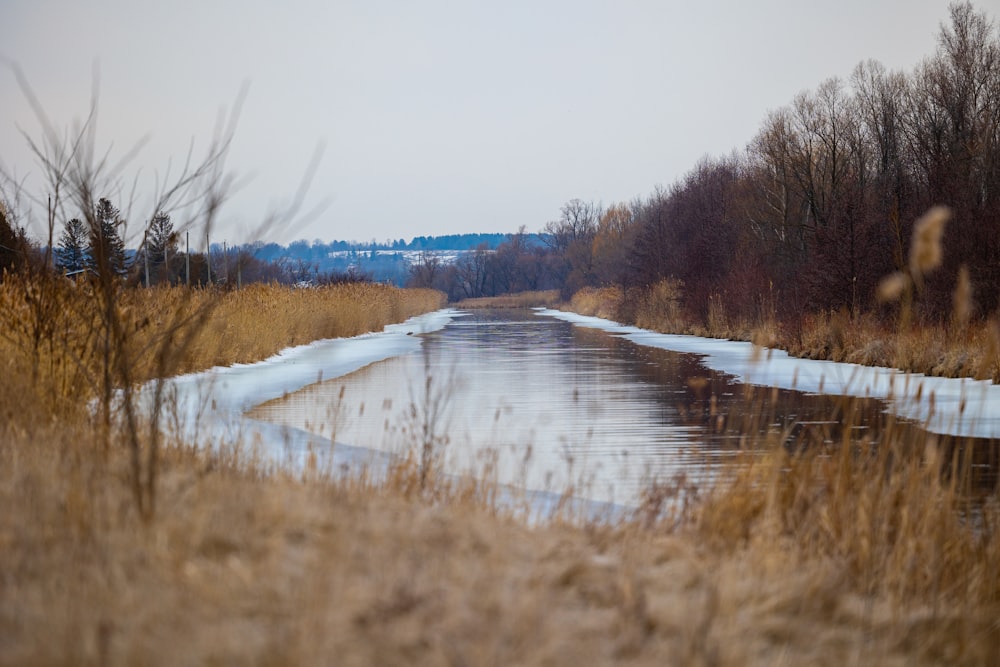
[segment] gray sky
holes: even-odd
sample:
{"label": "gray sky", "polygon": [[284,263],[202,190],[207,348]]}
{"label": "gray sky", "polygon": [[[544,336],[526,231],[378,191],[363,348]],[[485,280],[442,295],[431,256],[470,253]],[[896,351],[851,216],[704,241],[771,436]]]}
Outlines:
{"label": "gray sky", "polygon": [[[934,51],[939,23],[948,21],[947,0],[764,0],[672,1],[398,2],[318,0],[62,0],[0,0],[0,55],[17,62],[56,126],[67,128],[87,114],[95,62],[99,72],[98,147],[120,157],[147,133],[151,139],[129,166],[126,193],[140,167],[139,193],[152,189],[154,174],[184,157],[193,138],[197,152],[209,145],[220,109],[232,107],[244,83],[250,84],[228,164],[245,182],[225,207],[216,236],[246,242],[266,211],[290,202],[318,145],[326,148],[305,202],[307,208],[330,202],[311,222],[265,231],[262,238],[286,242],[299,238],[380,240],[445,233],[537,231],[572,197],[609,203],[646,195],[684,175],[702,157],[744,148],[767,113],[830,77],[848,78],[857,62],[870,58],[906,72]],[[39,129],[9,68],[0,70],[0,161],[30,185],[38,171],[17,126],[36,136]],[[978,2],[996,20],[996,9]]]}

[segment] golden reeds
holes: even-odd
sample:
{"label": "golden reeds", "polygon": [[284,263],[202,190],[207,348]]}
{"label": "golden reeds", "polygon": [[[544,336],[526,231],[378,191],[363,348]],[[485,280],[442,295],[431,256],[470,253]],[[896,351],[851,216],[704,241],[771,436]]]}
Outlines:
{"label": "golden reeds", "polygon": [[461,300],[454,305],[458,308],[463,309],[499,309],[545,307],[556,307],[560,302],[559,290],[545,290],[543,291],[529,291],[512,294],[489,297],[470,298]]}
{"label": "golden reeds", "polygon": [[[189,348],[166,369],[169,374],[197,371],[213,366],[258,361],[287,347],[319,339],[359,335],[443,306],[443,294],[432,290],[405,290],[378,284],[345,284],[306,289],[256,284],[236,292],[168,287],[123,290],[117,302],[125,330],[132,379],[139,383],[158,375],[155,340],[168,326],[178,326],[175,336],[190,334]],[[76,403],[94,392],[87,378],[96,375],[100,349],[94,349],[93,290],[85,281],[78,284],[59,277],[32,282],[12,275],[0,285],[0,348],[6,361],[34,378],[40,393]],[[41,289],[55,306],[41,323],[30,307],[30,296]],[[204,321],[194,317],[202,312],[209,314]]]}
{"label": "golden reeds", "polygon": [[909,261],[910,276],[919,286],[923,276],[937,268],[941,265],[943,253],[941,245],[941,241],[945,226],[952,215],[948,207],[936,206],[926,212],[914,225]]}
{"label": "golden reeds", "polygon": [[619,287],[608,287],[600,288],[586,287],[573,294],[569,304],[569,309],[579,314],[599,317],[612,320],[618,320],[621,316],[620,310],[625,298],[625,291]]}
{"label": "golden reeds", "polygon": [[973,290],[968,267],[962,264],[959,271],[955,289],[953,293],[953,323],[957,328],[962,329],[967,325],[972,315],[974,309],[973,296]]}

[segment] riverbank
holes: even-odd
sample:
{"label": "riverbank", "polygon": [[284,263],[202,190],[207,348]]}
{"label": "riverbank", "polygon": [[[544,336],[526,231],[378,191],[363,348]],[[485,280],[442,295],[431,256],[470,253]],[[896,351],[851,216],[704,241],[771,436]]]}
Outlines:
{"label": "riverbank", "polygon": [[692,335],[750,342],[787,351],[791,356],[889,368],[939,377],[983,379],[1000,383],[1000,324],[995,320],[944,324],[914,323],[894,328],[872,315],[851,316],[845,313],[804,313],[793,322],[782,322],[765,311],[753,320],[729,317],[720,303],[709,304],[709,317],[703,322],[694,320],[682,312],[679,304],[681,287],[671,280],[631,294],[627,303],[621,288],[586,288],[573,295],[567,309],[582,315],[596,316],[662,333]]}
{"label": "riverbank", "polygon": [[[850,477],[843,494],[858,492],[859,503],[825,503],[809,490],[822,478],[794,475],[791,487],[779,486],[778,464],[693,510],[664,520],[654,519],[654,506],[672,493],[667,487],[650,496],[649,513],[610,526],[556,521],[532,527],[504,516],[476,489],[427,487],[421,492],[412,468],[399,468],[386,484],[333,483],[317,471],[294,477],[273,470],[268,463],[237,452],[207,456],[181,450],[167,452],[161,471],[158,517],[144,524],[130,507],[124,451],[105,458],[84,448],[73,431],[46,428],[34,434],[46,448],[5,447],[0,482],[3,593],[0,597],[0,662],[7,664],[176,664],[180,663],[301,664],[587,664],[844,665],[991,664],[997,643],[996,538],[970,540],[947,511],[928,512],[926,493],[942,494],[928,477],[901,480],[883,488],[885,505],[925,510],[901,524],[873,501],[879,496]],[[754,491],[765,480],[775,492]]]}
{"label": "riverbank", "polygon": [[[803,558],[793,536],[751,534],[745,540],[715,528],[672,530],[656,525],[583,526],[558,522],[531,529],[457,493],[434,499],[414,493],[401,483],[372,488],[262,473],[251,461],[222,457],[211,459],[171,454],[164,465],[159,518],[144,526],[127,510],[127,494],[116,477],[80,461],[69,476],[60,471],[59,455],[74,457],[68,434],[49,433],[52,455],[4,466],[3,594],[0,598],[0,661],[6,664],[409,664],[593,664],[840,665],[989,664],[996,654],[996,610],[977,601],[918,605],[882,592],[859,592],[850,564],[834,558]],[[717,507],[715,521],[724,522],[726,507]]]}
{"label": "riverbank", "polygon": [[[884,439],[861,452],[851,443],[790,456],[781,431],[748,436],[746,448],[768,453],[725,488],[695,490],[681,477],[652,486],[636,514],[609,525],[563,517],[529,527],[498,508],[491,486],[420,475],[418,458],[400,461],[385,477],[341,479],[314,459],[295,475],[243,446],[204,451],[183,440],[163,451],[157,479],[157,512],[144,520],[133,503],[130,452],[122,441],[107,450],[96,426],[26,404],[17,414],[4,402],[6,418],[0,431],[0,504],[0,664],[91,664],[262,663],[285,664],[620,663],[633,664],[990,664],[1000,639],[1000,544],[995,494],[971,504],[961,474],[942,479],[938,466],[951,459],[930,440],[916,442],[883,427]],[[268,324],[275,312],[252,308],[238,315]]]}
{"label": "riverbank", "polygon": [[556,308],[562,301],[558,290],[545,290],[543,291],[533,291],[490,297],[468,298],[455,303],[455,307],[461,309],[502,309],[542,307]]}

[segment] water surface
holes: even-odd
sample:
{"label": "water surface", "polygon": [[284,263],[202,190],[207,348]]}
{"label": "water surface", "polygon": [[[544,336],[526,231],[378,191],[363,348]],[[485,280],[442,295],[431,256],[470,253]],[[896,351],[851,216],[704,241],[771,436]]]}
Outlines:
{"label": "water surface", "polygon": [[[418,451],[429,442],[450,473],[494,474],[498,482],[535,490],[566,491],[594,499],[633,504],[652,481],[700,483],[747,461],[747,432],[788,429],[789,434],[814,427],[829,437],[838,428],[836,399],[782,390],[752,390],[701,364],[699,356],[642,346],[600,330],[580,327],[526,310],[467,311],[440,331],[425,334],[420,351],[378,362],[345,376],[321,382],[253,409],[251,417],[310,431],[334,441],[400,455]],[[870,400],[870,411],[879,414],[882,405]]]}

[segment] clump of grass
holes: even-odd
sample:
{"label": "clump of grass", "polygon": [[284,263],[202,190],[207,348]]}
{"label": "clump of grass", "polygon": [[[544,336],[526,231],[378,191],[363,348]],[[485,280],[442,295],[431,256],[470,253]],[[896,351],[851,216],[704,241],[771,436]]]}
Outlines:
{"label": "clump of grass", "polygon": [[464,299],[456,303],[456,307],[464,309],[504,309],[542,307],[556,307],[560,302],[559,290],[545,290],[543,291],[530,291],[492,297],[485,297]]}
{"label": "clump of grass", "polygon": [[635,307],[635,321],[637,326],[648,328],[659,331],[674,331],[686,329],[687,322],[681,311],[681,298],[683,290],[683,284],[680,280],[664,279],[645,290],[640,294],[636,295],[638,303]]}
{"label": "clump of grass", "polygon": [[720,549],[756,553],[765,558],[791,559],[799,567],[823,566],[842,591],[830,602],[832,615],[854,596],[858,620],[889,643],[926,659],[986,665],[1000,635],[993,620],[1000,609],[1000,540],[996,532],[1000,513],[995,494],[995,455],[991,476],[981,477],[974,465],[975,452],[996,444],[931,436],[917,429],[901,427],[890,418],[878,426],[879,438],[849,438],[855,411],[849,400],[841,409],[846,426],[831,443],[830,434],[820,434],[811,442],[788,442],[788,432],[776,432],[754,445],[768,452],[767,456],[739,469],[733,481],[714,489],[692,519],[696,533]]}
{"label": "clump of grass", "polygon": [[569,305],[569,310],[583,315],[594,316],[606,319],[617,320],[621,317],[621,309],[625,300],[624,290],[619,287],[608,287],[602,288],[586,287],[576,292],[571,298]]}
{"label": "clump of grass", "polygon": [[251,362],[273,355],[282,348],[326,338],[348,337],[382,329],[387,324],[401,322],[409,317],[443,307],[445,300],[443,293],[428,289],[402,289],[380,284],[356,283],[326,286],[308,289],[295,289],[277,285],[254,285],[245,289],[221,294],[214,317],[200,332],[193,346],[193,353],[185,370],[195,370],[209,366]]}
{"label": "clump of grass", "polygon": [[[143,382],[161,376],[265,359],[286,347],[324,338],[347,337],[378,330],[387,325],[444,306],[444,294],[433,290],[404,290],[386,285],[359,283],[304,289],[258,284],[236,291],[161,286],[147,289],[123,289],[115,301],[122,318],[123,335],[119,352],[127,357],[132,381]],[[102,350],[96,343],[92,285],[45,274],[36,277],[10,276],[0,284],[0,348],[13,376],[32,378],[33,400],[46,402],[51,410],[70,409],[96,393],[92,378],[99,374]],[[184,352],[166,367],[159,367],[156,342],[167,334],[177,339],[190,337]],[[32,308],[32,299],[43,299],[54,305],[42,312]]]}
{"label": "clump of grass", "polygon": [[681,280],[666,278],[646,287],[623,288],[619,285],[601,288],[583,288],[573,295],[567,307],[574,312],[600,317],[630,324],[661,333],[686,334],[737,340],[750,340],[758,329],[775,326],[772,318],[764,322],[753,323],[731,318],[726,312],[722,299],[717,296],[710,297],[708,308],[708,319],[703,323],[699,323],[686,312],[683,306],[684,285]]}

